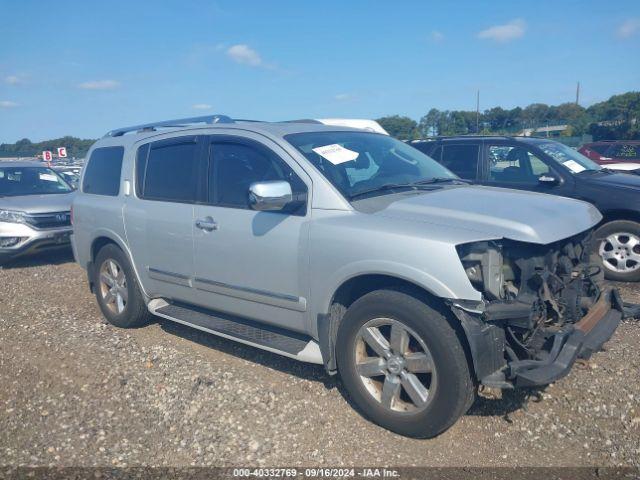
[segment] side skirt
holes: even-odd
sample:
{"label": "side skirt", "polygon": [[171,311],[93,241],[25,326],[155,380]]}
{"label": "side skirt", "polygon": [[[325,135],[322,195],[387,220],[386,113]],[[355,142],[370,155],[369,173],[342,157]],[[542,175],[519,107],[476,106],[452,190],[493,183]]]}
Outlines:
{"label": "side skirt", "polygon": [[179,303],[170,303],[163,299],[152,299],[148,305],[148,310],[154,315],[204,331],[219,336],[308,363],[324,364],[318,343],[310,337],[299,333],[234,316],[212,311],[196,306]]}

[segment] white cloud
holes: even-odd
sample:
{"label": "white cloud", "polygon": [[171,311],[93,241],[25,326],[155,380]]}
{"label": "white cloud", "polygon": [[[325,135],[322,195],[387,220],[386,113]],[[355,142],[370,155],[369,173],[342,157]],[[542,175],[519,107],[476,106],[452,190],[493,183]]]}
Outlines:
{"label": "white cloud", "polygon": [[341,94],[336,94],[334,97],[334,99],[340,101],[344,101],[348,100],[352,98],[350,94],[346,93],[339,93]]}
{"label": "white cloud", "polygon": [[263,66],[263,61],[260,55],[254,50],[245,44],[238,44],[230,47],[226,50],[226,54],[234,61],[240,64],[243,64],[255,67]]}
{"label": "white cloud", "polygon": [[112,90],[121,86],[120,82],[113,80],[97,80],[93,81],[89,81],[78,84],[78,88],[89,90]]}
{"label": "white cloud", "polygon": [[625,21],[618,27],[616,32],[618,37],[624,39],[629,38],[636,34],[640,32],[640,18],[632,18]]}
{"label": "white cloud", "polygon": [[445,37],[443,33],[439,31],[435,30],[433,31],[432,31],[430,35],[430,39],[434,42],[438,43],[444,40]]}
{"label": "white cloud", "polygon": [[192,105],[192,108],[196,110],[210,110],[212,109],[212,105],[204,103],[200,103]]}
{"label": "white cloud", "polygon": [[9,75],[4,78],[4,82],[7,84],[12,85],[17,85],[22,83],[23,81],[21,77],[17,75]]}
{"label": "white cloud", "polygon": [[19,106],[19,104],[15,102],[7,100],[4,100],[0,101],[0,108],[13,108]]}
{"label": "white cloud", "polygon": [[521,19],[515,19],[503,25],[496,25],[481,31],[477,34],[478,38],[492,40],[496,42],[503,43],[520,38],[525,35],[526,27],[526,23]]}

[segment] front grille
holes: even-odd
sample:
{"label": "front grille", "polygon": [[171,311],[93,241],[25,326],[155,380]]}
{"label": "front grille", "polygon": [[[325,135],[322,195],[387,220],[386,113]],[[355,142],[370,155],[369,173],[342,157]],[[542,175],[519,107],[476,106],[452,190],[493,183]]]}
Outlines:
{"label": "front grille", "polygon": [[26,218],[27,223],[37,229],[59,228],[60,227],[71,226],[71,218],[70,211],[66,211],[62,212],[52,212],[48,213],[27,215]]}

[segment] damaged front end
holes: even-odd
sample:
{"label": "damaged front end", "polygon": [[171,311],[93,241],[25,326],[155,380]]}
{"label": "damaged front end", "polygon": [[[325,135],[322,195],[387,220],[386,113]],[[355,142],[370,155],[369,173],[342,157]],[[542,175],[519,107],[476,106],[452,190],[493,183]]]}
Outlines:
{"label": "damaged front end", "polygon": [[598,266],[590,261],[589,236],[588,232],[553,244],[541,245],[506,240],[481,242],[457,246],[459,255],[470,282],[484,296],[481,302],[451,300],[451,309],[460,320],[468,338],[477,376],[481,384],[502,388],[525,386],[545,385],[567,374],[577,358],[587,358],[610,338],[622,318],[623,306],[617,290],[603,286],[603,273]]}

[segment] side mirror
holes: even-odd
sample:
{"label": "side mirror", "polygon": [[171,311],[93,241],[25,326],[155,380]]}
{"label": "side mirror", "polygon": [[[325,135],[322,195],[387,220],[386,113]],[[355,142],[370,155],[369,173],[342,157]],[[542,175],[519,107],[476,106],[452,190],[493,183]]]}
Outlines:
{"label": "side mirror", "polygon": [[555,185],[559,183],[559,179],[553,175],[551,174],[544,174],[539,177],[538,178],[539,183],[546,185]]}
{"label": "side mirror", "polygon": [[262,211],[279,211],[292,201],[293,197],[291,186],[287,181],[266,181],[252,183],[249,188],[249,204],[253,210]]}

